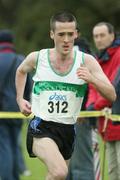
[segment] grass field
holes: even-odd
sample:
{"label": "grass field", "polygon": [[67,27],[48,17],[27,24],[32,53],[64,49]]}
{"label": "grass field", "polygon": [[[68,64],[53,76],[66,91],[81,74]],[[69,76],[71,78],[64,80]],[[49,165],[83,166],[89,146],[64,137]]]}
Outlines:
{"label": "grass field", "polygon": [[[25,142],[26,134],[27,122],[25,122],[23,128],[22,138],[23,140],[23,151],[26,163],[26,164],[28,168],[31,172],[32,173],[31,176],[25,177],[26,176],[21,176],[21,180],[45,180],[46,169],[43,163],[41,162],[36,158],[30,158],[27,153],[26,148]],[[105,165],[106,166],[102,167],[103,172],[104,171],[104,175],[102,180],[108,180],[107,169],[107,164],[105,160]],[[104,154],[103,149],[104,145],[102,141],[101,140],[100,138],[100,145],[101,143],[100,150],[101,160],[101,164],[103,164],[102,159],[103,161],[103,152]],[[104,170],[103,169],[104,167]]]}

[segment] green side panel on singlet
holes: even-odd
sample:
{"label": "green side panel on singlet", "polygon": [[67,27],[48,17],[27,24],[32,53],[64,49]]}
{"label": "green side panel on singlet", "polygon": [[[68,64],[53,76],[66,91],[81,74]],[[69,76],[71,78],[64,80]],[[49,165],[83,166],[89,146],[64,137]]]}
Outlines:
{"label": "green side panel on singlet", "polygon": [[83,65],[85,60],[84,59],[84,52],[82,52],[82,63]]}

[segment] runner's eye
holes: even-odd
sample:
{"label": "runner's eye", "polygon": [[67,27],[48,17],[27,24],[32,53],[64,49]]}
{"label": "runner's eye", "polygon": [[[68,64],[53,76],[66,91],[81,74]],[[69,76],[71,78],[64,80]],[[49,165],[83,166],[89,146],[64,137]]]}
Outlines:
{"label": "runner's eye", "polygon": [[74,34],[75,33],[72,32],[68,33],[68,37],[69,35],[70,37],[74,35]]}
{"label": "runner's eye", "polygon": [[59,33],[59,36],[63,37],[64,35],[64,33]]}

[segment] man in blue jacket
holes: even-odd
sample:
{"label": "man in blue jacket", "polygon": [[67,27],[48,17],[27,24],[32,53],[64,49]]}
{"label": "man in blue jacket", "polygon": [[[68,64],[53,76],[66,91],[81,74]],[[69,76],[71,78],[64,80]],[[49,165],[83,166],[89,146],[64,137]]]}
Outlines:
{"label": "man in blue jacket", "polygon": [[[15,80],[15,76],[16,70],[19,65],[23,60],[24,56],[17,54],[14,45],[14,38],[13,33],[9,30],[0,30],[0,111],[17,112],[19,111],[18,104],[17,106],[16,99]],[[22,119],[9,119],[9,117],[6,119],[0,119],[0,176],[1,180],[19,180],[19,170],[18,165],[19,151],[19,142],[20,134],[22,126]],[[30,98],[31,84],[31,82],[30,77],[28,77],[26,89],[25,93],[25,97],[28,99]]]}

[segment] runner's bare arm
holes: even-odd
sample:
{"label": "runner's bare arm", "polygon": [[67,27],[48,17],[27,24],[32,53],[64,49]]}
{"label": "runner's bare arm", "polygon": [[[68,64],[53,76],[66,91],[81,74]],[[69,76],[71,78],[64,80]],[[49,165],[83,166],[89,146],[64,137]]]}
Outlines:
{"label": "runner's bare arm", "polygon": [[86,54],[85,55],[85,64],[83,65],[79,68],[78,67],[77,73],[78,77],[84,80],[88,83],[90,83],[94,85],[94,86],[99,92],[102,96],[110,101],[115,101],[116,97],[116,95],[115,90],[113,86],[107,77],[104,73],[102,69],[99,64],[93,56]]}
{"label": "runner's bare arm", "polygon": [[26,83],[27,73],[34,71],[36,65],[37,57],[38,52],[33,52],[29,54],[20,65],[17,70],[16,73],[16,77],[15,81],[16,87],[17,98],[16,96],[17,102],[22,113],[26,115],[31,113],[31,107],[30,103],[23,98],[25,86]]}

